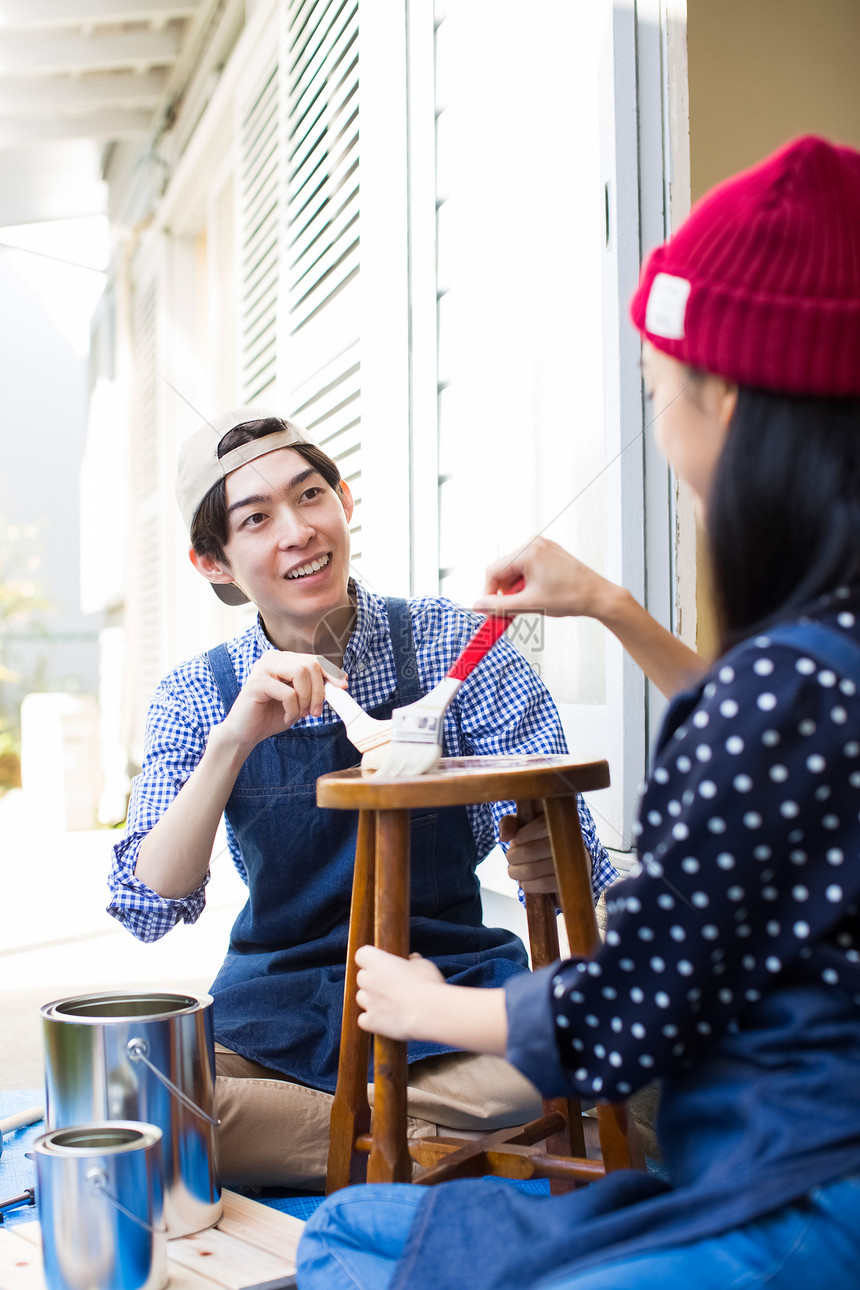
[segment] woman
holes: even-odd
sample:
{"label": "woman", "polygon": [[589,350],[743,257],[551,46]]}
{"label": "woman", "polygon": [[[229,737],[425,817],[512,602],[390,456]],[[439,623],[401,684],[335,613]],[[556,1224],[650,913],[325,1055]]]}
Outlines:
{"label": "woman", "polygon": [[722,655],[707,671],[624,596],[552,544],[538,541],[490,570],[487,595],[526,579],[510,606],[600,616],[665,690],[692,684],[675,695],[657,745],[637,827],[643,873],[615,889],[605,943],[593,963],[569,961],[482,995],[443,984],[431,964],[360,950],[359,996],[366,1028],[401,1038],[418,1035],[504,1054],[546,1092],[624,1098],[653,1078],[664,1080],[658,1134],[670,1182],[625,1171],[565,1198],[526,1197],[503,1182],[455,1182],[440,1187],[356,1187],[328,1199],[308,1225],[299,1252],[301,1290],[534,1286],[602,1290],[642,1287],[856,1287],[860,1239],[860,700],[860,153],[804,137],[712,191],[644,267],[631,315],[643,337],[643,369],[661,450],[698,497],[710,541]]}

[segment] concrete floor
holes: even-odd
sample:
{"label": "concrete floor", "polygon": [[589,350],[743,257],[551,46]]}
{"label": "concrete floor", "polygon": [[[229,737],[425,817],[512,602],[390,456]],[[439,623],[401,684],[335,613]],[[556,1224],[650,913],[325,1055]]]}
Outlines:
{"label": "concrete floor", "polygon": [[143,945],[104,911],[108,896],[106,881],[112,845],[121,835],[115,831],[60,832],[45,825],[18,790],[0,798],[0,863],[3,875],[0,918],[0,1089],[40,1088],[43,1082],[41,1006],[59,998],[115,988],[138,991],[155,988],[204,993],[222,961],[231,924],[244,900],[244,888],[227,854],[216,855],[204,913],[194,926],[180,925],[161,941]]}
{"label": "concrete floor", "polygon": [[[40,1008],[59,998],[112,989],[142,991],[157,988],[205,994],[218,970],[228,942],[230,927],[247,894],[221,839],[217,840],[206,907],[196,925],[180,924],[158,943],[142,944],[105,911],[108,895],[106,883],[113,844],[120,839],[121,831],[61,832],[19,789],[0,797],[0,1002],[0,1090],[35,1089],[43,1085],[42,1024]],[[509,926],[526,938],[525,917],[499,854],[485,863],[481,878],[489,884],[485,894],[485,916],[491,924]]]}

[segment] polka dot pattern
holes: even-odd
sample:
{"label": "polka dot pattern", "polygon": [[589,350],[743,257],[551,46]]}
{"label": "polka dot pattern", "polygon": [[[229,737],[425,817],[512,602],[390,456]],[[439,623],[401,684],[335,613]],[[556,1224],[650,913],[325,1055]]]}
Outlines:
{"label": "polka dot pattern", "polygon": [[[640,808],[642,871],[607,892],[609,931],[597,961],[599,976],[571,962],[557,972],[552,1001],[556,1044],[579,1092],[607,1098],[626,1096],[647,1081],[694,1059],[759,1003],[784,977],[845,990],[860,1002],[860,743],[852,734],[860,729],[860,700],[853,680],[806,652],[763,635],[736,648],[692,694],[684,694],[670,707]],[[837,627],[860,646],[860,626],[854,613],[841,612]],[[836,615],[821,621],[837,626]]]}

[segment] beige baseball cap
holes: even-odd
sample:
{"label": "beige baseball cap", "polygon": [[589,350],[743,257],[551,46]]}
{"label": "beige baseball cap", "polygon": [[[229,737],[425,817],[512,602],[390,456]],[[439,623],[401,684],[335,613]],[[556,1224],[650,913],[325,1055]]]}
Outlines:
{"label": "beige baseball cap", "polygon": [[[189,533],[198,508],[211,488],[230,473],[245,464],[278,449],[312,441],[303,428],[268,409],[257,406],[247,406],[224,412],[206,422],[181,444],[177,462],[176,495],[181,514]],[[217,451],[220,441],[229,431],[247,423],[267,419],[275,419],[281,428],[260,438],[241,445],[219,458]],[[234,584],[213,584],[212,588],[221,600],[232,605],[247,603],[247,596]]]}

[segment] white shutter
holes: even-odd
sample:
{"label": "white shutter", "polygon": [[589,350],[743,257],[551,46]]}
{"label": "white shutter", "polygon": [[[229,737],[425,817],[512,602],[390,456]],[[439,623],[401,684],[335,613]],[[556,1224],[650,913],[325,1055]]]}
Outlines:
{"label": "white shutter", "polygon": [[337,356],[302,386],[294,390],[290,405],[293,417],[306,429],[313,440],[338,463],[342,477],[350,488],[356,506],[350,526],[352,563],[359,573],[361,569],[362,545],[362,514],[360,378],[359,346],[357,342],[346,352]]}
{"label": "white shutter", "polygon": [[129,463],[132,511],[129,574],[126,596],[127,647],[124,725],[126,744],[134,761],[141,761],[146,710],[163,672],[162,629],[164,608],[162,518],[159,499],[161,442],[158,427],[158,366],[157,287],[154,275],[147,284],[135,286],[131,311],[131,345],[133,361],[132,410]]}
{"label": "white shutter", "polygon": [[257,91],[241,110],[239,125],[239,228],[240,326],[240,390],[242,403],[266,402],[266,394],[275,383],[277,359],[277,300],[278,294],[280,205],[281,195],[278,64],[276,59],[262,77]]}
{"label": "white shutter", "polygon": [[358,0],[294,0],[286,6],[285,60],[286,130],[286,193],[282,236],[279,383],[282,405],[336,461],[357,502],[351,526],[353,563],[360,572],[362,549],[362,470],[360,322],[356,287],[359,270]]}
{"label": "white shutter", "polygon": [[358,84],[358,4],[333,0],[297,0],[287,8],[291,59],[287,72],[288,113],[287,288],[290,334],[312,323],[359,273]]}

